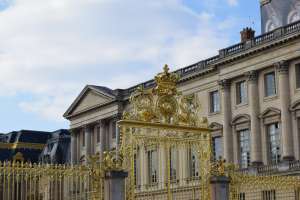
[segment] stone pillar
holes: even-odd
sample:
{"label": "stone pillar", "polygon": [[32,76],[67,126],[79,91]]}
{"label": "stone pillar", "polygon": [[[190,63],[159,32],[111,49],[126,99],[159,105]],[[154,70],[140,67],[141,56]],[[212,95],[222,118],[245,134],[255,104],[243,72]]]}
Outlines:
{"label": "stone pillar", "polygon": [[103,157],[103,153],[105,150],[105,122],[106,121],[102,120],[98,123],[100,123],[100,159],[101,161]]}
{"label": "stone pillar", "polygon": [[251,130],[250,134],[251,138],[251,162],[253,166],[257,166],[262,164],[262,147],[261,138],[260,125],[259,112],[260,114],[259,107],[259,102],[258,81],[258,72],[256,71],[251,71],[246,74],[248,77],[248,81],[249,99],[248,97],[250,111],[251,125]]}
{"label": "stone pillar", "polygon": [[147,185],[148,179],[147,181],[148,176],[147,169],[147,157],[145,147],[144,145],[141,145],[139,150],[140,160],[140,173],[139,171],[140,178],[141,190],[144,190],[146,185]]}
{"label": "stone pillar", "polygon": [[80,160],[81,154],[81,144],[82,144],[81,140],[81,136],[82,130],[80,129],[76,135],[77,150],[77,160],[76,164],[78,164]]}
{"label": "stone pillar", "polygon": [[289,110],[290,102],[290,97],[289,76],[289,63],[286,61],[282,61],[280,62],[275,64],[277,68],[279,76],[279,93],[280,97],[281,117],[282,142],[283,146],[283,160],[290,161],[290,160],[294,160],[293,137],[291,121],[291,115]]}
{"label": "stone pillar", "polygon": [[211,200],[229,200],[229,186],[230,180],[228,177],[224,176],[214,176],[210,178],[211,190]]}
{"label": "stone pillar", "polygon": [[105,176],[104,193],[104,200],[124,200],[126,195],[125,194],[125,179],[128,175],[128,173],[127,172],[119,171],[109,171],[111,172],[106,172]]}
{"label": "stone pillar", "polygon": [[299,147],[300,149],[299,139],[298,122],[298,120],[295,112],[294,110],[292,118],[293,134],[294,146],[294,150],[295,160],[299,160],[300,158],[300,151]]}
{"label": "stone pillar", "polygon": [[158,150],[159,155],[158,170],[159,170],[158,177],[158,182],[160,183],[160,187],[164,187],[164,183],[165,185],[167,182],[167,165],[168,167],[167,160],[167,151],[164,144],[160,144]]}
{"label": "stone pillar", "polygon": [[72,164],[76,164],[77,160],[77,135],[76,137],[77,133],[75,130],[71,130],[71,162]]}
{"label": "stone pillar", "polygon": [[88,159],[87,157],[90,156],[91,152],[91,139],[90,141],[91,136],[91,132],[89,127],[85,127],[85,134],[84,132],[85,141],[86,157],[86,159]]}
{"label": "stone pillar", "polygon": [[226,79],[219,81],[220,87],[221,85],[222,94],[222,98],[223,120],[224,125],[223,125],[224,145],[224,157],[226,161],[227,162],[232,163],[233,161],[233,136],[231,124],[232,115],[231,110],[231,104],[230,85],[230,81]]}

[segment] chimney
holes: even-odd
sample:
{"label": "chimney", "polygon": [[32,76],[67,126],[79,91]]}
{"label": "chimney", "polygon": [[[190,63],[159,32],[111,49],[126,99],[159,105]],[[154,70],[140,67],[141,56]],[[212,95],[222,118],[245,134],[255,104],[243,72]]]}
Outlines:
{"label": "chimney", "polygon": [[255,37],[255,31],[251,28],[247,27],[245,28],[240,32],[241,36],[241,42],[245,42],[251,40]]}

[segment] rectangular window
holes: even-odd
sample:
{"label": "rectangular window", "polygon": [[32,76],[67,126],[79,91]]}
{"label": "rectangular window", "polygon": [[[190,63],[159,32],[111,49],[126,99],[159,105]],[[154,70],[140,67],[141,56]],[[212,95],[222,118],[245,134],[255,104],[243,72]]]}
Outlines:
{"label": "rectangular window", "polygon": [[265,191],[262,191],[262,200],[276,200],[276,191],[274,190],[269,190]]}
{"label": "rectangular window", "polygon": [[238,82],[236,85],[236,100],[237,104],[242,104],[246,103],[247,99],[247,90],[246,81],[240,81],[242,82]]}
{"label": "rectangular window", "polygon": [[279,128],[279,124],[277,123],[276,123],[269,125],[267,128],[268,137],[269,151],[270,160],[272,164],[276,164],[276,163],[280,162],[281,156],[281,151],[280,144],[281,142]]}
{"label": "rectangular window", "polygon": [[150,150],[152,151],[148,151],[148,176],[149,184],[152,184],[157,183],[157,171],[158,173],[157,169],[158,167],[157,156],[157,151],[155,150]]}
{"label": "rectangular window", "polygon": [[96,129],[96,142],[99,143],[100,141],[100,126],[97,126]]}
{"label": "rectangular window", "polygon": [[213,152],[214,160],[218,160],[223,157],[223,138],[221,137],[213,137],[212,142],[213,140]]}
{"label": "rectangular window", "polygon": [[189,149],[189,159],[190,169],[189,167],[190,171],[190,177],[199,177],[199,161],[197,153],[197,149],[196,148],[193,148]]}
{"label": "rectangular window", "polygon": [[246,200],[245,195],[245,193],[239,193],[239,197],[238,200]]}
{"label": "rectangular window", "polygon": [[139,183],[139,157],[137,153],[135,153],[134,156],[134,175],[135,179],[134,182],[135,180],[135,185],[138,185]]}
{"label": "rectangular window", "polygon": [[82,139],[82,146],[85,147],[85,134],[86,134],[84,130],[83,129],[81,133]]}
{"label": "rectangular window", "polygon": [[296,88],[300,88],[300,64],[298,64],[295,66],[296,80]]}
{"label": "rectangular window", "polygon": [[170,180],[176,180],[177,174],[177,153],[175,148],[171,148],[169,153],[170,159]]}
{"label": "rectangular window", "polygon": [[243,131],[239,131],[239,138],[240,160],[240,164],[241,168],[248,168],[250,164],[250,135],[249,130],[241,130]]}
{"label": "rectangular window", "polygon": [[219,93],[218,91],[214,91],[210,93],[210,112],[212,113],[219,112],[220,110],[220,98]]}
{"label": "rectangular window", "polygon": [[115,139],[116,137],[116,121],[112,122],[112,139]]}
{"label": "rectangular window", "polygon": [[264,78],[265,88],[265,96],[268,97],[268,96],[272,96],[276,95],[276,87],[275,76],[275,72],[270,72],[272,73],[265,74]]}

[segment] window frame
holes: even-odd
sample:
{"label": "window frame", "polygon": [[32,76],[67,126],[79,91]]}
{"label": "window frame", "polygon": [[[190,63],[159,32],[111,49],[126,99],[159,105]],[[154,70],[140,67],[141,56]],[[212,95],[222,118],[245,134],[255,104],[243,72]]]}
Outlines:
{"label": "window frame", "polygon": [[[250,167],[251,163],[251,134],[250,129],[242,129],[237,131],[238,137],[238,144],[239,160],[239,164],[241,168],[246,168]],[[244,151],[242,150],[242,146],[246,146],[241,144],[243,143],[241,142],[245,142],[246,141],[248,142],[247,147],[248,145],[248,150]],[[244,135],[243,138],[245,139],[241,140],[242,137],[240,136],[243,134],[248,134],[248,138],[247,139]],[[246,160],[244,160],[244,153],[247,153],[246,158]],[[243,162],[246,161],[245,163]]]}
{"label": "window frame", "polygon": [[[159,167],[158,162],[158,150],[156,148],[152,148],[154,149],[151,149],[147,151],[148,171],[148,184],[150,185],[157,184],[158,182],[158,165]],[[154,162],[153,159],[153,155],[154,151],[156,154],[156,168],[154,173],[151,172],[153,172],[152,169],[152,162]]]}
{"label": "window frame", "polygon": [[300,63],[299,63],[295,65],[295,86],[296,90],[300,90]]}
{"label": "window frame", "polygon": [[[219,113],[221,110],[221,103],[220,94],[219,90],[215,89],[217,90],[213,90],[209,92],[209,113],[213,114],[215,113]],[[215,94],[219,97],[218,98],[214,98],[217,97],[213,94]]]}
{"label": "window frame", "polygon": [[[281,162],[282,160],[282,146],[281,142],[282,142],[281,134],[281,130],[280,123],[278,122],[273,122],[275,123],[271,123],[266,126],[267,139],[267,143],[268,159],[270,164],[277,164]],[[275,133],[276,135],[277,133],[277,140],[276,139],[275,137],[275,142],[277,141],[276,147],[277,152],[275,156],[277,157],[274,162],[273,158],[274,154],[272,153],[275,151],[271,150],[276,146],[272,144],[271,136],[276,137]],[[278,127],[274,129],[274,135],[270,135],[270,127],[274,125]]]}
{"label": "window frame", "polygon": [[[264,97],[267,98],[273,97],[276,96],[278,91],[277,91],[278,89],[277,88],[276,73],[275,71],[272,71],[265,73],[263,78],[264,84]],[[272,73],[273,77],[274,90],[272,94],[268,94],[268,85],[267,76],[271,75]]]}
{"label": "window frame", "polygon": [[219,159],[216,154],[216,147],[215,140],[217,139],[221,139],[221,144],[222,146],[220,147],[222,151],[221,154],[221,158],[224,156],[222,156],[224,152],[223,151],[224,144],[223,137],[221,136],[213,136],[212,139],[212,144],[213,158],[215,161],[219,160]]}
{"label": "window frame", "polygon": [[[237,82],[236,82],[235,86],[236,92],[236,105],[242,105],[247,104],[248,100],[248,89],[247,82],[246,80],[242,80]],[[242,90],[244,90],[244,98],[242,95]],[[244,87],[241,87],[241,84],[244,84]]]}

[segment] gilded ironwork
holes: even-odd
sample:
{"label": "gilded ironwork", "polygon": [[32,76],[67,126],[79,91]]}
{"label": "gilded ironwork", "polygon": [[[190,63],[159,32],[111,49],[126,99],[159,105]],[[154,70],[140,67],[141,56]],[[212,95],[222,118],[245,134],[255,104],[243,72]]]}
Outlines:
{"label": "gilded ironwork", "polygon": [[99,162],[87,166],[67,165],[36,164],[25,162],[0,162],[0,199],[11,200],[41,200],[39,199],[48,200],[69,200],[80,199],[103,200],[103,178]]}
{"label": "gilded ironwork", "polygon": [[206,127],[207,129],[207,117],[199,117],[199,111],[201,107],[198,99],[195,94],[187,95],[182,95],[177,89],[176,84],[179,79],[178,75],[174,73],[170,73],[167,65],[165,65],[163,72],[158,74],[155,78],[156,87],[151,89],[143,89],[142,86],[138,87],[132,94],[130,97],[130,102],[132,106],[131,110],[125,111],[123,115],[123,119],[128,120],[132,120],[148,122],[160,123],[164,123],[168,124],[189,126]]}
{"label": "gilded ironwork", "polygon": [[[127,193],[126,197],[131,200],[152,198],[157,199],[179,199],[178,195],[185,195],[189,199],[201,199],[206,200],[210,199],[209,194],[209,180],[211,168],[211,137],[206,118],[198,116],[201,107],[196,95],[183,95],[177,91],[176,83],[179,79],[178,75],[174,73],[170,73],[166,64],[163,72],[155,76],[156,87],[151,89],[145,89],[140,87],[130,96],[131,109],[123,114],[123,118],[118,124],[120,131],[120,152],[118,152],[122,157],[122,167],[130,173],[126,185]],[[175,173],[171,169],[171,163],[172,161],[171,154],[172,149],[179,153],[182,151],[195,151],[196,159],[200,161],[196,170],[200,173],[189,179],[189,185],[193,192],[185,193],[186,189],[180,185],[186,182]],[[156,167],[162,167],[152,175],[146,174],[137,175],[137,157],[145,160],[146,152],[155,151],[158,158],[165,159]],[[110,158],[107,162],[111,162]]]}

